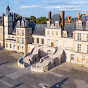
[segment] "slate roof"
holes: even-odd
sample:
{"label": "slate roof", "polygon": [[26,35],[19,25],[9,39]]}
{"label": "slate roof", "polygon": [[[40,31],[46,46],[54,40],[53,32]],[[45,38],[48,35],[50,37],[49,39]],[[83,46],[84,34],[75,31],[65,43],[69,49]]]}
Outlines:
{"label": "slate roof", "polygon": [[50,21],[51,21],[52,24],[55,24],[55,21],[57,21],[61,22],[61,17],[59,13],[55,13],[52,17]]}
{"label": "slate roof", "polygon": [[86,26],[86,21],[88,21],[88,15],[82,15],[80,19],[82,22],[82,30],[85,30]]}
{"label": "slate roof", "polygon": [[70,33],[72,33],[76,28],[76,23],[65,23],[64,30],[65,30]]}
{"label": "slate roof", "polygon": [[36,35],[45,35],[45,27],[48,25],[44,24],[37,24],[33,25],[32,23],[33,29],[33,34]]}

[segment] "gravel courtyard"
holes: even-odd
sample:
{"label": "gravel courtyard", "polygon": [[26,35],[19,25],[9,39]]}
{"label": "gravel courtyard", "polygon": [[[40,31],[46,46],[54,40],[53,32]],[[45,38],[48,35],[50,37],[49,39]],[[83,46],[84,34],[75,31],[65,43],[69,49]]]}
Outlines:
{"label": "gravel courtyard", "polygon": [[19,68],[17,65],[17,60],[24,55],[22,53],[18,53],[7,51],[4,50],[0,48],[0,88],[42,88],[43,85],[49,86],[49,88],[88,88],[88,68],[79,67],[73,64],[65,63],[64,63],[61,65],[49,71],[50,72],[42,73],[41,74],[39,73],[31,72],[29,67],[25,69]]}

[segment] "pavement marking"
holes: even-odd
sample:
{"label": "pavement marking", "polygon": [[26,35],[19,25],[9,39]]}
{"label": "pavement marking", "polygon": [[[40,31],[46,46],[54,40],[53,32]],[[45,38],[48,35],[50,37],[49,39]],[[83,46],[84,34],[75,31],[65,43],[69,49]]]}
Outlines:
{"label": "pavement marking", "polygon": [[6,76],[14,80],[15,79],[16,79],[22,76],[30,71],[31,66],[28,67],[24,69],[22,69],[20,70],[15,72],[8,75]]}
{"label": "pavement marking", "polygon": [[13,87],[15,85],[11,85],[11,84],[6,82],[2,80],[0,80],[0,82],[1,82],[10,87]]}
{"label": "pavement marking", "polygon": [[49,73],[54,75],[58,77],[63,77],[65,75],[54,73],[56,72],[49,72]]}

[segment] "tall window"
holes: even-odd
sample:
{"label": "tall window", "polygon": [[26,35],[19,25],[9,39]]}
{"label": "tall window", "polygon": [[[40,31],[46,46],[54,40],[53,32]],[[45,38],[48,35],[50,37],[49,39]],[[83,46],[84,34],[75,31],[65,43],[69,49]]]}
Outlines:
{"label": "tall window", "polygon": [[8,48],[8,44],[6,44],[6,48]]}
{"label": "tall window", "polygon": [[24,36],[24,30],[22,30],[22,36]]}
{"label": "tall window", "polygon": [[50,39],[47,40],[47,45],[50,46]]}
{"label": "tall window", "polygon": [[56,31],[56,35],[58,35],[58,31]]}
{"label": "tall window", "polygon": [[42,39],[42,44],[44,44],[44,39]]}
{"label": "tall window", "polygon": [[88,41],[88,33],[87,35],[87,43]]}
{"label": "tall window", "polygon": [[71,54],[71,61],[74,61],[74,54]]}
{"label": "tall window", "polygon": [[47,31],[47,35],[50,35],[50,31]]}
{"label": "tall window", "polygon": [[52,35],[54,35],[54,31],[52,31]]}
{"label": "tall window", "polygon": [[11,45],[10,43],[10,47],[11,49]]}
{"label": "tall window", "polygon": [[17,35],[19,35],[19,30],[17,30]]}
{"label": "tall window", "polygon": [[34,43],[34,38],[32,38],[32,43]]}
{"label": "tall window", "polygon": [[87,46],[87,54],[88,52],[88,44]]}
{"label": "tall window", "polygon": [[19,51],[19,47],[18,45],[18,49]]}
{"label": "tall window", "polygon": [[37,43],[39,43],[39,38],[37,38]]}
{"label": "tall window", "polygon": [[56,40],[56,47],[58,47],[58,40]]}
{"label": "tall window", "polygon": [[29,36],[29,30],[26,31],[26,36]]}
{"label": "tall window", "polygon": [[24,44],[24,38],[22,38],[22,44]]}
{"label": "tall window", "polygon": [[81,33],[78,33],[78,41],[81,41]]}
{"label": "tall window", "polygon": [[81,52],[81,44],[78,44],[78,52]]}
{"label": "tall window", "polygon": [[19,43],[19,37],[17,37],[17,43]]}

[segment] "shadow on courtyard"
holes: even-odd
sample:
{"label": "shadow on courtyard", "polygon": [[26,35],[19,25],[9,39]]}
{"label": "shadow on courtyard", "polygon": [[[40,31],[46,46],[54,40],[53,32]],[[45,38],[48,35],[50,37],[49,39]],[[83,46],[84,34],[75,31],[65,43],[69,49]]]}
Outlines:
{"label": "shadow on courtyard", "polygon": [[10,63],[8,62],[3,62],[5,63],[1,63],[0,66],[6,64]]}
{"label": "shadow on courtyard", "polygon": [[6,76],[1,76],[0,79],[4,78]]}
{"label": "shadow on courtyard", "polygon": [[23,83],[20,83],[18,84],[11,88],[16,88],[20,87]]}
{"label": "shadow on courtyard", "polygon": [[3,49],[0,45],[0,50],[4,50]]}
{"label": "shadow on courtyard", "polygon": [[49,88],[61,88],[61,86],[70,78],[64,78],[63,80],[55,84],[51,87]]}

